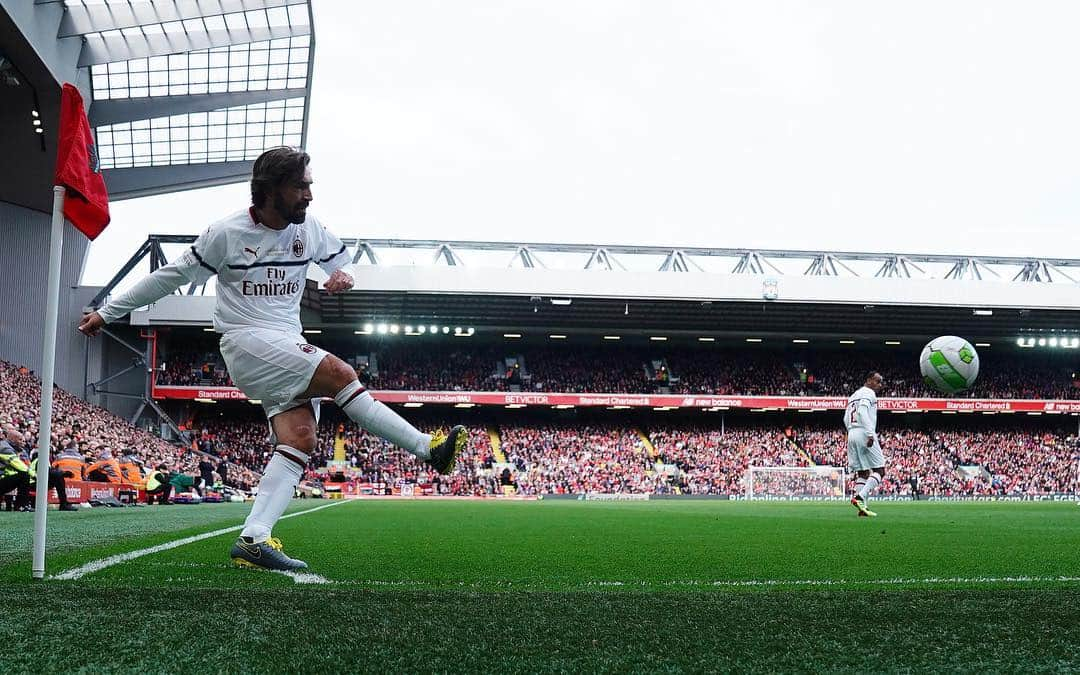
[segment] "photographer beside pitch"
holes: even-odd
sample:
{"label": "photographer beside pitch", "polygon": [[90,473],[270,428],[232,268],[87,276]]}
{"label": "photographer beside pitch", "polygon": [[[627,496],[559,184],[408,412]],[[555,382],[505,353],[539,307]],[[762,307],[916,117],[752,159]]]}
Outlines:
{"label": "photographer beside pitch", "polygon": [[300,149],[280,147],[265,151],[254,163],[251,184],[252,206],[212,224],[178,260],[153,272],[107,305],[84,316],[77,329],[91,337],[104,325],[170,294],[186,283],[203,283],[216,274],[218,278],[213,328],[221,334],[220,350],[233,381],[248,398],[261,400],[269,422],[274,452],[259,483],[256,500],[230,555],[237,565],[278,570],[306,569],[306,563],[286,556],[271,531],[289,503],[316,442],[320,398],[329,396],[357,424],[429,463],[438,473],[449,474],[467,441],[466,429],[456,425],[446,437],[425,435],[373,397],[361,385],[354,370],[337,357],[305,341],[298,310],[309,264],[316,263],[329,275],[324,287],[329,294],[351,290],[354,280],[343,269],[350,261],[343,243],[306,210],[312,199],[310,157]]}
{"label": "photographer beside pitch", "polygon": [[878,515],[867,507],[867,498],[883,483],[885,462],[880,443],[876,438],[877,398],[876,393],[883,387],[883,379],[880,373],[874,371],[867,374],[864,386],[854,392],[849,398],[845,413],[844,421],[848,432],[848,463],[856,472],[856,493],[852,498],[851,503],[858,511],[859,517],[872,517]]}

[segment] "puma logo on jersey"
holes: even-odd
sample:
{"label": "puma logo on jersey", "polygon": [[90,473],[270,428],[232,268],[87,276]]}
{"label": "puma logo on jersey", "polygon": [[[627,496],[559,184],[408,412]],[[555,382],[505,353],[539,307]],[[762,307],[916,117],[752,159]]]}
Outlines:
{"label": "puma logo on jersey", "polygon": [[251,248],[246,247],[243,249],[245,253],[249,253],[253,256],[257,256],[258,255],[258,251],[260,247],[256,247],[255,249],[251,249]]}

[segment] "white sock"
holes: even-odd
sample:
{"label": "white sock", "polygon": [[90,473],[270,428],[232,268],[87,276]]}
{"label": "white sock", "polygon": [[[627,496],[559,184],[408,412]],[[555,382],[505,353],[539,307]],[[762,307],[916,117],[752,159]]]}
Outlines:
{"label": "white sock", "polygon": [[358,381],[354,380],[334,396],[335,403],[355,422],[365,429],[404,449],[422,460],[430,459],[430,435],[422,433],[388,407],[371,397]]}
{"label": "white sock", "polygon": [[878,473],[871,473],[871,475],[867,478],[863,487],[859,491],[859,496],[865,501],[877,488],[880,484],[880,479]]}
{"label": "white sock", "polygon": [[295,488],[302,476],[303,468],[301,461],[306,464],[308,456],[292,447],[284,445],[278,445],[268,464],[258,486],[257,496],[241,533],[242,537],[249,537],[256,543],[267,540],[270,536],[273,526],[279,519],[294,496]]}
{"label": "white sock", "polygon": [[863,491],[865,487],[866,479],[860,478],[856,478],[854,482],[855,486],[855,496],[861,498]]}

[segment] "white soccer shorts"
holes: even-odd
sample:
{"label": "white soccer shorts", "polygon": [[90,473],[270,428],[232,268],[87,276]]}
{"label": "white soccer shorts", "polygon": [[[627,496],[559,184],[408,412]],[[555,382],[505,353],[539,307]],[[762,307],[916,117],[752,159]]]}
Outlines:
{"label": "white soccer shorts", "polygon": [[867,433],[864,429],[853,428],[848,431],[848,465],[856,471],[873,469],[886,466],[879,439],[875,438],[875,443],[871,448],[867,444]]}
{"label": "white soccer shorts", "polygon": [[317,368],[328,352],[308,343],[300,335],[263,329],[231,330],[220,339],[220,350],[231,378],[238,388],[250,399],[260,400],[268,418],[291,409],[312,403],[317,417],[319,399],[302,398],[301,394],[307,389]]}

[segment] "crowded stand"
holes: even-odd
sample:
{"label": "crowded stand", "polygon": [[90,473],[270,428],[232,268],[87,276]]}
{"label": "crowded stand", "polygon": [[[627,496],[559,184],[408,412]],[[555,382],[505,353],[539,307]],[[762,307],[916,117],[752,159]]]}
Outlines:
{"label": "crowded stand", "polygon": [[[760,426],[720,430],[694,426],[656,429],[649,435],[662,462],[680,469],[673,477],[674,486],[681,494],[742,494],[745,490],[744,476],[750,466],[808,466],[807,457],[777,429]],[[835,440],[839,441],[839,434],[834,432]]]}
{"label": "crowded stand", "polygon": [[542,425],[538,426],[506,426],[501,429],[501,443],[508,462],[515,468],[517,490],[526,495],[598,493],[652,493],[658,489],[658,478],[650,468],[656,463],[640,437],[629,427],[586,425],[579,426]]}
{"label": "crowded stand", "polygon": [[[879,433],[888,464],[885,480],[878,494],[909,495],[913,492],[945,496],[974,495],[1009,495],[1075,493],[1079,488],[1080,459],[1077,436],[1034,430],[916,430],[900,428],[886,428]],[[798,441],[810,457],[819,463],[843,467],[846,462],[846,449],[835,442],[835,432],[819,429],[803,431]]]}
{"label": "crowded stand", "polygon": [[[352,424],[332,406],[324,406],[317,442],[305,479],[311,483],[332,478],[324,467],[338,456],[337,473],[346,481],[371,486],[371,494],[399,493],[402,485],[421,486],[424,494],[467,496],[576,494],[592,492],[646,494],[743,495],[749,466],[846,466],[846,438],[839,420],[816,418],[817,424],[790,425],[780,420],[749,423],[745,418],[717,429],[715,424],[668,423],[642,429],[620,422],[507,422],[470,425],[470,444],[451,476],[439,476],[426,465]],[[253,406],[233,407],[216,415],[194,414],[184,424],[192,433],[192,446],[175,446],[57,388],[54,402],[53,465],[70,479],[143,484],[152,473],[161,470],[164,478],[185,477],[175,488],[226,485],[245,490],[255,484],[272,451],[266,421]],[[959,428],[943,424],[938,428],[909,427],[891,420],[879,431],[888,466],[880,495],[1033,495],[1077,492],[1080,462],[1076,435],[1039,428]],[[584,376],[602,358],[600,350],[533,350],[511,362],[519,373],[501,372],[495,351],[452,353],[450,359],[461,359],[469,387],[529,386],[534,379],[545,387]],[[0,428],[25,465],[36,445],[40,382],[29,370],[0,361]],[[704,385],[711,372],[734,387],[754,391],[761,381],[776,381],[785,369],[774,360],[752,359],[707,361],[698,357],[691,367],[677,350],[661,365],[686,374],[675,385],[694,389]],[[421,386],[421,376],[396,376],[400,372],[422,373],[415,360],[447,363],[447,353],[418,351],[402,361],[393,352],[367,361],[372,386]],[[853,386],[846,371],[819,369],[820,377],[796,377],[785,393]],[[636,367],[609,371],[606,379],[584,379],[589,385],[630,387]],[[425,431],[448,427],[449,416],[433,418],[418,424]],[[641,372],[664,372],[654,362],[625,358],[624,363],[639,363]],[[224,374],[212,363],[197,370],[220,378]],[[562,365],[549,371],[534,365],[537,361]],[[1015,380],[1009,392],[1028,392]],[[890,385],[907,387],[898,375]],[[434,381],[450,382],[448,371]],[[865,366],[858,356],[852,369]]]}
{"label": "crowded stand", "polygon": [[219,354],[214,353],[187,351],[182,351],[173,353],[168,359],[159,359],[160,372],[158,376],[159,383],[183,386],[235,386],[230,378]]}
{"label": "crowded stand", "polygon": [[[337,419],[336,411],[323,409],[325,418],[318,431],[316,448],[310,455],[305,477],[309,481],[319,480],[322,469],[334,458],[336,449],[340,448],[345,466],[341,471],[348,472],[351,481],[389,487],[402,484],[431,486],[435,494],[458,495],[492,495],[499,491],[494,472],[490,441],[484,428],[470,428],[469,447],[459,455],[454,474],[442,477],[430,467],[380,438],[364,432],[354,424]],[[192,420],[192,430],[200,448],[210,453],[227,458],[234,464],[254,470],[261,470],[269,460],[273,450],[266,421],[247,417],[247,422],[231,417],[218,416]],[[449,425],[422,425],[418,427],[427,433],[448,429]]]}
{"label": "crowded stand", "polygon": [[[350,481],[390,486],[408,483],[432,487],[433,494],[472,496],[502,494],[536,495],[598,493],[741,495],[746,491],[745,476],[749,466],[803,467],[817,465],[846,467],[846,436],[839,422],[792,426],[783,422],[728,425],[724,428],[690,424],[666,424],[640,430],[630,425],[606,423],[510,423],[470,426],[470,450],[460,459],[454,475],[440,478],[412,457],[348,423],[338,420],[321,423],[318,447],[308,468],[308,479],[315,479],[338,443],[343,445]],[[1012,428],[988,430],[947,428],[928,430],[889,426],[879,432],[887,458],[886,478],[879,494],[901,496],[1030,495],[1076,493],[1080,458],[1076,435],[1047,430]],[[255,420],[245,423],[221,419],[192,422],[217,452],[256,469],[264,464],[271,450],[266,438],[266,423]],[[487,429],[495,431],[501,457],[497,457]],[[420,423],[422,430],[446,425]]]}
{"label": "crowded stand", "polygon": [[[907,352],[847,353],[672,348],[660,350],[597,348],[575,346],[519,348],[480,346],[471,349],[382,347],[349,359],[370,389],[428,391],[526,391],[572,393],[822,396],[846,396],[859,386],[866,370],[879,370],[886,381],[886,396],[938,398],[944,395],[925,385],[914,366],[918,356]],[[981,376],[973,388],[954,397],[1026,399],[1080,399],[1080,360],[1064,354],[1051,359],[1032,354],[984,354]],[[180,351],[160,358],[156,378],[157,385],[206,386],[231,386],[220,356]]]}
{"label": "crowded stand", "polygon": [[[102,408],[85,402],[56,386],[54,390],[50,466],[60,473],[65,481],[91,481],[145,489],[148,475],[155,474],[173,488],[201,491],[224,479],[221,475],[222,463],[219,458],[209,458],[193,448],[175,446],[133,425]],[[32,468],[38,447],[41,380],[26,368],[0,360],[0,438],[12,459],[2,467],[4,475],[17,476],[22,480],[14,507],[29,508],[23,486],[34,482]],[[228,485],[245,490],[257,481],[258,474],[239,464],[230,471],[226,469]],[[57,491],[62,505],[67,499]]]}

